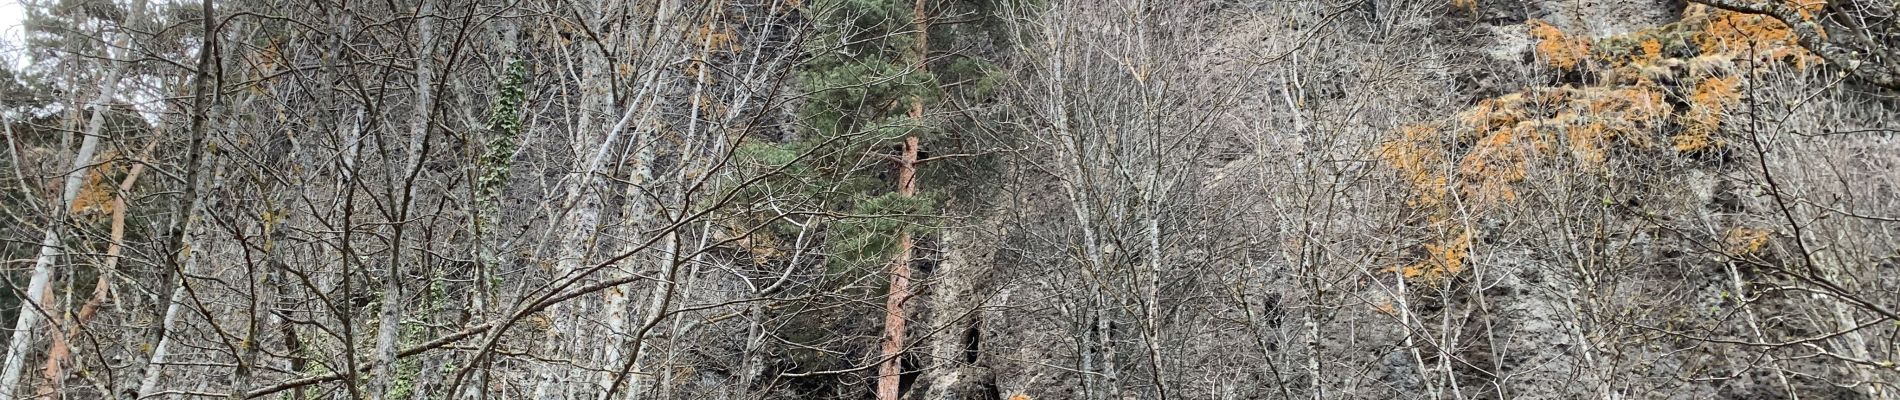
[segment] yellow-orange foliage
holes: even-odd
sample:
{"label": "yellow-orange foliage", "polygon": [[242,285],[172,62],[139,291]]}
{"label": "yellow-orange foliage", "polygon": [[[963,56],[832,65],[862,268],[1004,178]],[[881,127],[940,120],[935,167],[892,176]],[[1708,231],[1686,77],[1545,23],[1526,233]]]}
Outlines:
{"label": "yellow-orange foliage", "polygon": [[[1566,154],[1576,167],[1603,168],[1617,146],[1644,148],[1651,146],[1649,136],[1673,116],[1662,87],[1652,81],[1622,86],[1542,88],[1483,100],[1449,122],[1412,124],[1401,128],[1395,138],[1379,146],[1380,158],[1412,187],[1410,205],[1427,211],[1427,225],[1449,233],[1426,244],[1427,259],[1399,267],[1405,277],[1433,281],[1465,270],[1464,258],[1476,233],[1455,228],[1458,209],[1482,213],[1519,199],[1517,187],[1537,165],[1563,161]],[[1453,150],[1455,142],[1469,144],[1461,153]]]}
{"label": "yellow-orange foliage", "polygon": [[[1413,207],[1439,207],[1454,190],[1470,205],[1483,208],[1517,198],[1512,186],[1526,178],[1533,164],[1556,154],[1570,154],[1591,167],[1606,161],[1613,142],[1648,147],[1647,133],[1671,116],[1661,88],[1651,83],[1610,88],[1550,88],[1487,99],[1460,114],[1454,124],[1427,123],[1401,127],[1396,138],[1380,146],[1380,157],[1414,187]],[[1460,154],[1449,154],[1448,143],[1471,143],[1469,149]]]}
{"label": "yellow-orange foliage", "polygon": [[[1594,40],[1566,32],[1540,19],[1526,23],[1536,43],[1533,50],[1548,66],[1565,71],[1585,70],[1604,73],[1606,82],[1617,81],[1614,76],[1639,76],[1619,71],[1652,72],[1656,67],[1688,64],[1696,78],[1727,72],[1707,66],[1729,64],[1744,60],[1788,64],[1800,69],[1820,60],[1800,45],[1789,26],[1773,18],[1715,9],[1702,5],[1689,5],[1679,21],[1622,35]],[[1805,16],[1810,16],[1825,4],[1820,0],[1782,0]],[[1695,53],[1682,59],[1672,58],[1672,54]]]}
{"label": "yellow-orange foliage", "polygon": [[1389,301],[1382,301],[1374,306],[1374,310],[1382,314],[1396,316],[1398,315],[1398,310],[1395,304]]}
{"label": "yellow-orange foliage", "polygon": [[1727,231],[1724,240],[1726,250],[1730,253],[1740,255],[1750,255],[1758,253],[1766,247],[1770,238],[1770,232],[1766,230],[1744,227],[1736,227]]}
{"label": "yellow-orange foliage", "polygon": [[1590,58],[1591,43],[1587,39],[1571,37],[1547,22],[1534,19],[1528,22],[1531,34],[1538,42],[1536,46],[1536,52],[1548,65],[1565,70],[1575,69]]}
{"label": "yellow-orange foliage", "polygon": [[[1773,59],[1790,58],[1797,61],[1805,61],[1807,57],[1807,50],[1791,45],[1795,40],[1795,36],[1787,26],[1776,20],[1763,16],[1725,12],[1713,20],[1703,34],[1697,36],[1697,43],[1704,53],[1750,53],[1760,58]],[[1805,67],[1806,62],[1797,62],[1796,66]]]}
{"label": "yellow-orange foliage", "polygon": [[[1426,224],[1442,234],[1423,245],[1427,257],[1393,268],[1409,279],[1439,279],[1463,270],[1474,235],[1483,234],[1462,229],[1464,213],[1481,214],[1518,199],[1517,188],[1538,165],[1556,163],[1589,169],[1609,168],[1618,149],[1655,149],[1654,138],[1667,138],[1669,149],[1686,153],[1719,147],[1722,120],[1739,100],[1742,78],[1734,67],[1746,61],[1802,67],[1818,59],[1799,46],[1788,27],[1776,20],[1691,5],[1681,21],[1601,40],[1571,35],[1542,20],[1528,22],[1536,54],[1549,68],[1595,76],[1594,83],[1582,86],[1538,87],[1481,101],[1449,119],[1404,126],[1378,148],[1379,157],[1412,187],[1410,205],[1426,212]],[[1731,233],[1732,245],[1744,253],[1758,251],[1766,242],[1766,232]],[[1804,17],[1819,9],[1822,0],[1783,0],[1803,11]],[[1679,108],[1670,104],[1672,98],[1687,105]],[[1682,129],[1671,133],[1662,129],[1676,126]]]}
{"label": "yellow-orange foliage", "polygon": [[1404,277],[1410,279],[1423,279],[1427,281],[1436,281],[1463,271],[1472,241],[1472,235],[1468,230],[1440,241],[1424,245],[1427,254],[1425,259],[1404,267],[1399,270]]}
{"label": "yellow-orange foliage", "polygon": [[1477,8],[1477,0],[1451,0],[1451,6],[1469,11],[1475,12]]}
{"label": "yellow-orange foliage", "polygon": [[1653,63],[1660,60],[1662,56],[1663,46],[1659,39],[1655,38],[1647,38],[1640,44],[1641,48],[1641,52],[1638,59],[1643,62]]}
{"label": "yellow-orange foliage", "polygon": [[1415,124],[1401,128],[1398,139],[1380,145],[1379,157],[1399,172],[1402,178],[1412,185],[1415,194],[1410,204],[1415,207],[1436,207],[1444,201],[1448,191],[1447,179],[1440,166],[1444,157],[1435,144],[1440,140],[1441,131],[1433,124]]}
{"label": "yellow-orange foliage", "polygon": [[1688,110],[1680,118],[1685,131],[1672,138],[1675,150],[1686,152],[1699,151],[1723,145],[1714,135],[1720,127],[1722,119],[1727,109],[1740,100],[1740,94],[1737,88],[1739,81],[1739,76],[1730,75],[1710,78],[1697,83],[1693,93],[1688,98]]}
{"label": "yellow-orange foliage", "polygon": [[[88,169],[86,180],[72,203],[70,212],[77,214],[110,214],[114,205],[112,198],[119,183],[110,177],[115,174],[114,163],[107,162]],[[116,157],[112,151],[106,151],[100,153],[96,158],[102,160],[110,160]]]}
{"label": "yellow-orange foliage", "polygon": [[694,39],[711,51],[739,52],[741,48],[732,28],[723,26],[716,26],[710,21],[696,29]]}

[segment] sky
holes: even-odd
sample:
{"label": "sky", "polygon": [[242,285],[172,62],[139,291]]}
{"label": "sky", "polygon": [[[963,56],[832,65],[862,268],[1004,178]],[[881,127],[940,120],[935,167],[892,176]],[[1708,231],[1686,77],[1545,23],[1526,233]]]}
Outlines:
{"label": "sky", "polygon": [[20,48],[23,44],[23,30],[21,26],[25,11],[20,0],[0,0],[0,61],[16,66],[21,66],[25,61]]}

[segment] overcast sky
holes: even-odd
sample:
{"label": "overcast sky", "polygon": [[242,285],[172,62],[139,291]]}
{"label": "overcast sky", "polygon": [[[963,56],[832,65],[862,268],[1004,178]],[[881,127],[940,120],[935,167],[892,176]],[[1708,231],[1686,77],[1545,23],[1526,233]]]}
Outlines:
{"label": "overcast sky", "polygon": [[0,43],[0,60],[10,64],[17,65],[23,62],[19,48],[23,43],[21,23],[24,17],[24,10],[19,0],[0,0]]}

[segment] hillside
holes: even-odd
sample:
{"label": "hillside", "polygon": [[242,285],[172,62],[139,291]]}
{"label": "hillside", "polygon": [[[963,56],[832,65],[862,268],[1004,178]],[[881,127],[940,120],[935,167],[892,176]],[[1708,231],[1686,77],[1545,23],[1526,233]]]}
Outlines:
{"label": "hillside", "polygon": [[1900,54],[1894,4],[1841,0],[1692,0],[1684,1],[1410,0],[769,0],[533,1],[23,0],[23,43],[8,45],[0,75],[8,154],[0,159],[0,252],[12,290],[0,294],[0,319],[14,321],[0,370],[0,399],[270,398],[457,399],[1900,399]]}

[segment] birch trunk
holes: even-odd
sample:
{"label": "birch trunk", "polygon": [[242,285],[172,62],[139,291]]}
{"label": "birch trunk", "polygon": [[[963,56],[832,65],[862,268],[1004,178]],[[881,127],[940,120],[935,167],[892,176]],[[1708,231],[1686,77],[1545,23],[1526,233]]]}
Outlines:
{"label": "birch trunk", "polygon": [[[669,83],[660,77],[668,72],[664,66],[677,51],[685,51],[667,38],[679,22],[675,20],[683,5],[677,1],[656,2],[652,22],[644,33],[645,42],[655,46],[642,52],[646,59],[641,71],[641,83],[628,105],[625,118],[633,118],[637,113],[641,126],[632,128],[637,132],[629,144],[634,147],[630,183],[625,189],[628,203],[622,214],[632,227],[624,252],[630,253],[647,240],[636,238],[659,221],[650,203],[655,182],[654,166],[660,144],[654,139],[661,130],[657,107],[662,100],[662,92]],[[639,350],[645,329],[634,328],[651,326],[664,310],[667,298],[674,290],[675,265],[671,258],[677,249],[677,240],[668,237],[666,250],[657,257],[630,257],[628,264],[659,262],[666,277],[658,288],[654,288],[640,324],[629,324],[631,314],[630,293],[620,288],[609,290],[605,301],[609,334],[612,341],[602,355],[603,365],[610,366],[631,365],[633,373],[625,378],[628,399],[643,398],[645,385],[640,380],[645,374],[645,358]],[[602,399],[612,397],[617,373],[609,372],[597,382],[603,387]],[[610,272],[610,278],[623,278],[631,274],[631,270],[621,267]],[[630,352],[622,350],[629,341],[634,343]]]}
{"label": "birch trunk", "polygon": [[[194,239],[203,239],[205,227],[196,223],[198,218],[207,214],[206,207],[194,197],[194,201],[183,203],[188,207],[182,216],[184,232],[179,233],[180,238],[174,246],[183,257],[175,271],[178,279],[166,299],[166,307],[161,319],[159,336],[155,343],[137,391],[137,398],[142,399],[154,395],[160,391],[159,385],[163,374],[161,369],[171,360],[178,337],[172,333],[181,328],[184,316],[192,310],[186,308],[186,303],[194,300],[186,279],[200,274],[201,252],[193,250]],[[213,162],[206,165],[199,165],[193,169],[209,169],[213,173],[208,186],[213,193],[224,187],[226,166],[220,162]],[[194,173],[186,178],[193,182],[197,181]]]}
{"label": "birch trunk", "polygon": [[123,249],[126,221],[126,193],[130,192],[143,170],[158,142],[158,138],[153,138],[141,152],[134,164],[118,186],[118,191],[113,196],[110,204],[110,241],[92,295],[71,320],[63,333],[56,337],[43,368],[43,382],[38,396],[51,399],[60,390],[67,375],[64,366],[72,361],[71,338],[79,334],[81,329],[98,311],[112,291],[112,277],[116,273]]}
{"label": "birch trunk", "polygon": [[48,221],[30,279],[6,354],[4,366],[0,366],[0,399],[12,399],[14,389],[18,386],[23,368],[36,336],[36,329],[48,310],[42,309],[41,300],[46,297],[54,264],[62,253],[61,229],[92,168],[92,158],[97,150],[108,110],[107,105],[116,94],[119,80],[126,64],[106,61],[111,64],[105,78],[101,81],[99,94],[90,107],[92,114],[85,128],[80,146],[65,176],[61,199],[56,208],[50,210],[59,214]]}

